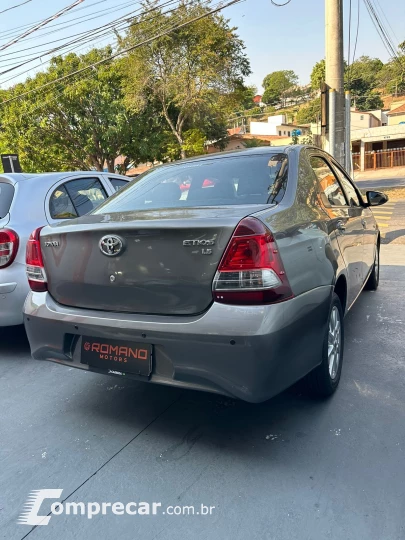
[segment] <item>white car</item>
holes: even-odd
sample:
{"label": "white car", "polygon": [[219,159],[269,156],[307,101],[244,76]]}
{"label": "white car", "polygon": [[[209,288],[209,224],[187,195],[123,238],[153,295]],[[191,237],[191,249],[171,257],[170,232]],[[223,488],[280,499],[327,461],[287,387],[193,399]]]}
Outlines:
{"label": "white car", "polygon": [[32,174],[15,173],[11,174],[0,174],[0,327],[23,324],[22,308],[29,289],[25,266],[26,243],[33,229],[41,226],[54,224],[66,219],[77,217],[88,213],[130,181],[127,177],[115,174],[88,171],[84,172],[75,172]]}

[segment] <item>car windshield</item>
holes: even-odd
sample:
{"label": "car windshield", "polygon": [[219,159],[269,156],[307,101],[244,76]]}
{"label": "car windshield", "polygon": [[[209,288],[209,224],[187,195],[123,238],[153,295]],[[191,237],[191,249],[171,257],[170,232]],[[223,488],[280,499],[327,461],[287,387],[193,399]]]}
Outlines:
{"label": "car windshield", "polygon": [[285,192],[288,173],[288,160],[286,154],[277,152],[247,156],[227,157],[188,162],[160,167],[144,174],[138,181],[132,182],[95,210],[93,214],[164,208],[175,208],[188,207],[279,203]]}
{"label": "car windshield", "polygon": [[0,181],[0,219],[4,218],[8,214],[14,195],[14,187],[10,184]]}

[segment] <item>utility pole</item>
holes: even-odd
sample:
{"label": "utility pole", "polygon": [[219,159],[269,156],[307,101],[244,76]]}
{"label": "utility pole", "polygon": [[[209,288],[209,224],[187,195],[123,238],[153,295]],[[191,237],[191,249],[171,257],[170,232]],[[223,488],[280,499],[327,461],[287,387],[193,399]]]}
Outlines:
{"label": "utility pole", "polygon": [[[343,41],[343,0],[325,0],[325,4],[326,18],[325,22],[326,38],[326,77],[325,81],[329,90],[336,91],[328,93],[330,98],[333,101],[332,108],[329,112],[329,123],[326,135],[326,149],[343,167],[345,163],[345,107],[344,84],[344,64]],[[334,114],[332,119],[332,111],[334,108]]]}

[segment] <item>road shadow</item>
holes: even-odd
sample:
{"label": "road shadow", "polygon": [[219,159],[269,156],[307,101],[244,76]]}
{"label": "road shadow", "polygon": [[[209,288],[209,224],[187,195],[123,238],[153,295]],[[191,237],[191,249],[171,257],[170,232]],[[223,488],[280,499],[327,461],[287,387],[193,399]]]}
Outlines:
{"label": "road shadow", "polygon": [[392,231],[386,233],[385,237],[381,237],[381,244],[389,244],[398,238],[405,235],[405,229],[401,229]]}
{"label": "road shadow", "polygon": [[0,330],[0,359],[10,356],[20,355],[26,353],[29,355],[30,351],[29,345],[24,326],[20,324],[19,326],[1,327]]}

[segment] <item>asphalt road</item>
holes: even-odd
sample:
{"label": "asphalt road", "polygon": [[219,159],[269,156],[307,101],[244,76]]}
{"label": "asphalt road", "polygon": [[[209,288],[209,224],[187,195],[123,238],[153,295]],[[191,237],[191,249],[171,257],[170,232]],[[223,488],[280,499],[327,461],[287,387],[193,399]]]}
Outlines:
{"label": "asphalt road", "polygon": [[[17,329],[0,331],[0,539],[96,539],[189,540],[403,540],[405,536],[405,317],[405,250],[405,246],[383,246],[382,282],[377,293],[364,292],[346,319],[346,346],[341,386],[332,400],[314,401],[294,389],[258,406],[213,395],[156,386],[89,373],[31,360],[23,331]],[[33,527],[16,523],[31,490],[50,489],[63,489],[61,499],[67,502],[161,502],[163,510],[170,506],[215,506],[211,515],[96,515],[92,519],[79,515],[52,516],[48,525]],[[47,499],[40,509],[46,515],[53,500]]]}
{"label": "asphalt road", "polygon": [[355,179],[356,183],[360,189],[372,189],[392,187],[405,187],[405,178],[390,178],[386,179],[371,179],[363,180]]}

